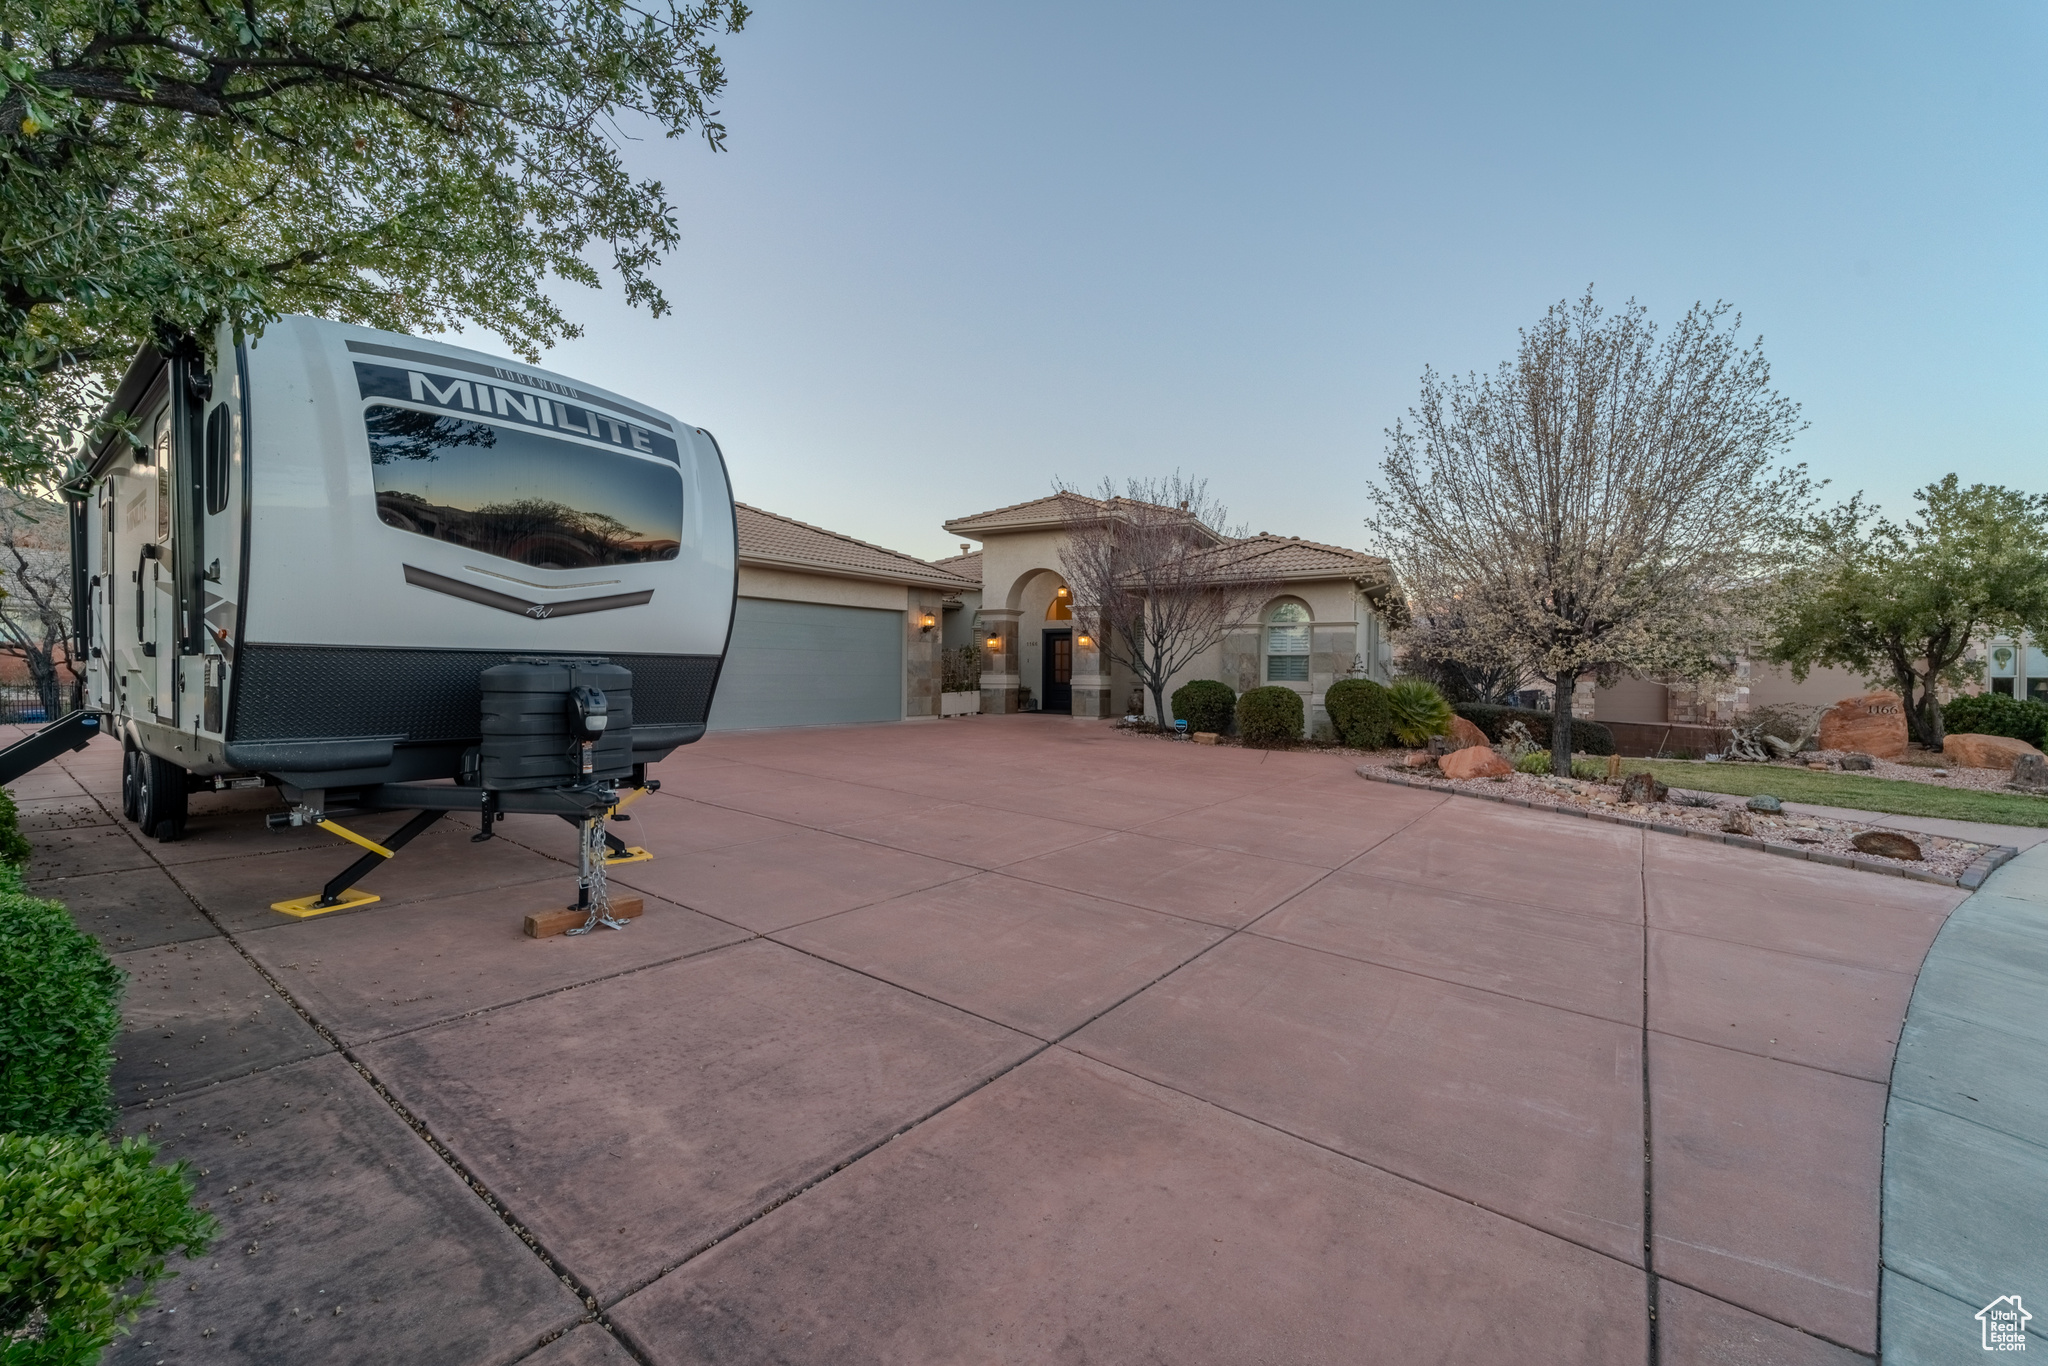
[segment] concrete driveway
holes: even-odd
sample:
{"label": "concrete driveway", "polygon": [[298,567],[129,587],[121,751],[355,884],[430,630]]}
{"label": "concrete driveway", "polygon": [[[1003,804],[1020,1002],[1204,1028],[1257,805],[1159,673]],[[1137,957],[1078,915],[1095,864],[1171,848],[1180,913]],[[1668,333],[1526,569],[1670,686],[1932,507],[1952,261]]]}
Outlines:
{"label": "concrete driveway", "polygon": [[363,910],[292,922],[267,904],[315,890],[352,852],[320,832],[268,833],[251,799],[200,798],[185,842],[139,844],[117,820],[117,753],[99,745],[16,785],[38,845],[37,887],[68,902],[133,975],[118,1079],[127,1124],[192,1162],[224,1233],[112,1354],[117,1362],[1313,1362],[1847,1363],[1875,1350],[1882,1128],[1897,1031],[1924,952],[1960,892],[1360,780],[1344,759],[1143,741],[1069,719],[1014,717],[716,737],[677,754],[622,832],[659,856],[613,873],[649,907],[628,931],[531,941],[520,918],[570,897],[574,831],[561,822],[515,817],[489,845],[447,820],[362,884],[386,899]]}

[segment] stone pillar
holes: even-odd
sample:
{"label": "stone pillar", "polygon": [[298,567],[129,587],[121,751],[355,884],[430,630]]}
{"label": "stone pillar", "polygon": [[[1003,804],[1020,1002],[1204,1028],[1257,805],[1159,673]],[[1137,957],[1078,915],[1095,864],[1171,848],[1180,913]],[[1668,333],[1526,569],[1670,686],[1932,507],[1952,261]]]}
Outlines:
{"label": "stone pillar", "polygon": [[1103,657],[1096,612],[1076,607],[1073,624],[1075,629],[1072,686],[1072,716],[1095,719],[1106,718],[1114,714],[1108,661]]}
{"label": "stone pillar", "polygon": [[[939,710],[939,695],[942,684],[941,655],[943,646],[942,607],[939,592],[933,589],[914,589],[906,617],[905,665],[906,669],[904,712],[906,717],[937,717]],[[924,628],[923,620],[928,614],[935,623],[929,631]]]}
{"label": "stone pillar", "polygon": [[[983,714],[1011,714],[1018,711],[1019,697],[1018,657],[1019,651],[1018,630],[1021,613],[1020,609],[988,609],[982,609],[983,627],[979,642],[982,653],[981,697]],[[992,648],[989,643],[991,638],[998,639],[998,645]]]}

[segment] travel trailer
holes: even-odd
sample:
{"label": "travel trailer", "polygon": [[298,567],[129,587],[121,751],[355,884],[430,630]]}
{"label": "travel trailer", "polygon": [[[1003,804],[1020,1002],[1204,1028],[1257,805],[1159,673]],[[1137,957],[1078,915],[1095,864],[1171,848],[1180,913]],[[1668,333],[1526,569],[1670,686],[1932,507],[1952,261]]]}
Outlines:
{"label": "travel trailer", "polygon": [[614,707],[608,755],[632,774],[702,736],[732,623],[736,576],[734,507],[722,456],[711,435],[644,402],[533,366],[446,344],[305,317],[286,317],[253,338],[144,347],[108,405],[133,425],[100,441],[66,494],[71,498],[76,650],[85,664],[87,714],[126,751],[125,808],[155,838],[178,838],[190,790],[273,782],[312,819],[337,795],[358,808],[482,807],[488,835],[491,803],[477,789],[532,787],[490,781],[480,679],[485,669],[515,663],[630,670],[630,711]]}

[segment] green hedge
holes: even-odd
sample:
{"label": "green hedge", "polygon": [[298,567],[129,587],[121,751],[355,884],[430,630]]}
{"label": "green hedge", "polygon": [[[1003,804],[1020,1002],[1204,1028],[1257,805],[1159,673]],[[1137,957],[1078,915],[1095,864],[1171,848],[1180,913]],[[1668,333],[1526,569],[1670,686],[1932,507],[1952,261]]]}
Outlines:
{"label": "green hedge", "polygon": [[124,976],[92,938],[76,928],[62,904],[25,895],[19,870],[31,850],[20,834],[12,800],[0,800],[0,1362],[8,1366],[91,1366],[133,1313],[149,1302],[149,1288],[174,1250],[196,1257],[215,1230],[214,1220],[191,1207],[192,1190],[182,1165],[154,1166],[154,1146],[138,1137],[113,1145],[105,1135],[115,1116],[110,1077]]}
{"label": "green hedge", "polygon": [[[1518,720],[1523,723],[1533,743],[1547,750],[1552,740],[1551,713],[1532,709],[1486,704],[1459,704],[1454,709],[1457,715],[1471,722],[1494,744],[1503,743],[1508,723]],[[1573,752],[1602,756],[1613,755],[1616,751],[1613,733],[1605,726],[1589,719],[1573,718],[1570,726]]]}
{"label": "green hedge", "polygon": [[125,975],[91,937],[76,927],[62,904],[15,893],[0,893],[0,1132],[84,1135],[100,1134],[110,1126],[114,1113],[110,1076],[113,1043],[120,1027],[119,1008]]}
{"label": "green hedge", "polygon": [[[163,1273],[167,1256],[177,1249],[196,1256],[217,1229],[211,1217],[191,1207],[192,1188],[183,1165],[155,1166],[153,1145],[134,1137],[115,1147],[102,1138],[0,1134],[0,1332],[27,1328],[27,1335],[0,1348],[6,1366],[90,1366],[119,1330],[120,1324],[150,1301],[147,1285]],[[137,1277],[144,1283],[136,1293],[122,1292]]]}
{"label": "green hedge", "polygon": [[1303,735],[1305,714],[1300,694],[1287,687],[1269,685],[1248,690],[1236,702],[1236,723],[1240,739],[1245,746],[1266,748],[1283,747],[1299,742]]}
{"label": "green hedge", "polygon": [[1170,700],[1172,714],[1177,719],[1187,721],[1190,732],[1210,732],[1221,734],[1230,727],[1237,698],[1235,691],[1225,683],[1213,680],[1195,680],[1173,691]]}
{"label": "green hedge", "polygon": [[1391,709],[1386,688],[1374,681],[1363,679],[1345,679],[1334,683],[1325,695],[1325,709],[1341,742],[1352,747],[1373,750],[1385,748],[1391,743]]}
{"label": "green hedge", "polygon": [[1957,697],[1942,706],[1944,730],[1952,734],[1975,733],[2016,738],[2041,748],[2048,737],[2048,706],[2040,702],[1993,693]]}

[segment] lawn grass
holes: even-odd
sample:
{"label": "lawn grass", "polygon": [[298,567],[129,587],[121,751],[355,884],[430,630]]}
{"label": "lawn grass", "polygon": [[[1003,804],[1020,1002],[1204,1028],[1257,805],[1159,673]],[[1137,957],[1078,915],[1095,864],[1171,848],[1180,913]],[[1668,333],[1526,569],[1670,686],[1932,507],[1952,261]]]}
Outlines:
{"label": "lawn grass", "polygon": [[1885,813],[2032,827],[2048,827],[2048,798],[2008,792],[1991,793],[1859,775],[1751,764],[1625,759],[1626,772],[1650,771],[1669,786],[1743,796],[1768,793],[1783,800]]}

